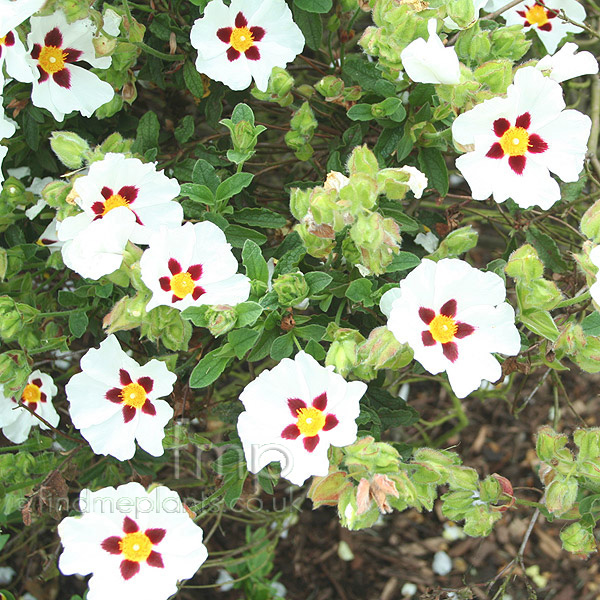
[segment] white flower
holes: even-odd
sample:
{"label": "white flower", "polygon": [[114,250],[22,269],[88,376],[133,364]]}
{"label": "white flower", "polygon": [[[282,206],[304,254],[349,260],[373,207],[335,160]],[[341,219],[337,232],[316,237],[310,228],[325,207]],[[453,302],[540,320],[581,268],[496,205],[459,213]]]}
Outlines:
{"label": "white flower", "polygon": [[273,369],[264,371],[242,391],[240,398],[246,410],[239,415],[237,427],[243,446],[249,471],[256,473],[273,460],[281,462],[283,476],[296,485],[302,485],[307,478],[314,475],[327,475],[329,465],[327,454],[329,446],[346,446],[356,441],[357,427],[355,421],[359,414],[359,402],[368,387],[362,382],[347,382],[331,368],[322,367],[314,358],[304,352],[299,352],[294,359],[284,359]]}
{"label": "white flower", "polygon": [[453,140],[464,146],[471,146],[472,150],[457,159],[455,164],[469,184],[474,199],[483,200],[493,195],[495,202],[502,202],[511,197],[522,209],[537,205],[546,210],[561,198],[560,189],[557,181],[551,177],[550,170],[566,182],[577,181],[583,166],[591,124],[589,117],[575,110],[566,110],[561,85],[545,76],[534,67],[526,67],[517,71],[513,84],[508,88],[506,98],[493,98],[458,116],[452,126]]}
{"label": "white flower", "polygon": [[348,177],[337,171],[329,172],[323,186],[325,190],[335,190],[338,192],[343,188],[347,186],[350,181]]}
{"label": "white flower", "polygon": [[164,363],[155,359],[141,366],[123,351],[115,335],[109,335],[100,345],[99,349],[90,349],[81,359],[82,372],[72,377],[66,387],[66,392],[70,405],[69,411],[74,425],[88,442],[96,454],[111,455],[120,460],[128,460],[134,456],[136,439],[141,448],[153,456],[161,456],[164,452],[162,441],[164,437],[164,428],[175,412],[166,401],[158,399],[171,393],[177,377],[168,370]]}
{"label": "white flower", "polygon": [[514,356],[520,351],[520,337],[514,323],[515,315],[513,308],[504,301],[506,293],[504,282],[496,273],[480,271],[459,259],[443,259],[437,262],[424,258],[420,265],[400,282],[400,287],[386,292],[381,299],[381,309],[388,317],[388,327],[400,343],[408,343],[414,351],[414,356],[428,372],[435,374],[446,371],[453,390],[458,397],[463,398],[479,387],[482,380],[497,381],[502,373],[500,364],[492,354],[496,352]]}
{"label": "white flower", "polygon": [[250,86],[253,77],[259,90],[266,91],[271,72],[274,66],[284,67],[296,57],[304,48],[304,36],[292,19],[291,11],[284,0],[233,0],[228,8],[221,0],[212,0],[205,9],[204,16],[195,22],[191,31],[191,43],[198,51],[196,66],[197,70],[213,79],[224,83],[233,90],[241,90]]}
{"label": "white flower", "polygon": [[99,220],[90,222],[88,217],[85,213],[65,219],[58,225],[58,239],[65,244],[61,247],[63,260],[66,266],[87,278],[96,279],[111,273],[120,267],[125,249],[136,222],[134,213],[126,207],[117,207]]}
{"label": "white flower", "polygon": [[0,39],[0,84],[3,80],[3,65],[5,65],[9,76],[19,81],[31,83],[35,78],[35,73],[27,60],[27,54],[24,46],[16,31],[10,31]]}
{"label": "white flower", "polygon": [[[0,167],[2,166],[2,163],[8,152],[8,150],[7,146],[1,145],[0,146]],[[0,168],[0,183],[4,182],[4,176]],[[0,122],[0,127],[1,125],[1,120]]]}
{"label": "white flower", "polygon": [[64,243],[59,240],[57,231],[59,223],[55,217],[48,225],[38,240],[36,244],[47,247],[51,253],[61,250]]}
{"label": "white flower", "polygon": [[442,84],[457,84],[460,80],[460,67],[458,57],[454,49],[445,47],[436,32],[438,22],[434,19],[430,19],[427,25],[429,33],[429,38],[427,42],[422,38],[413,41],[402,51],[401,58],[403,66],[408,76],[415,82]]}
{"label": "white flower", "polygon": [[150,239],[150,247],[144,253],[140,262],[142,280],[154,294],[146,308],[147,312],[160,305],[170,306],[182,310],[190,306],[226,304],[233,306],[245,301],[249,297],[250,283],[247,277],[237,273],[239,265],[222,230],[209,221],[195,224],[187,223],[181,227],[173,229],[164,229]]}
{"label": "white flower", "polygon": [[[596,304],[600,304],[600,278],[597,277],[596,281],[590,286],[590,293],[593,299]],[[600,268],[600,246],[595,246],[591,251],[589,255],[590,260],[596,267]]]}
{"label": "white flower", "polygon": [[[44,430],[48,430],[47,426],[34,415],[22,407],[19,407],[16,398],[5,397],[0,386],[0,426],[5,437],[17,445],[23,442],[28,438],[32,426],[38,426]],[[51,400],[57,394],[57,389],[50,376],[36,370],[31,373],[21,398],[22,402],[54,427],[58,426],[59,416],[52,404]]]}
{"label": "white flower", "polygon": [[[52,177],[48,177],[42,178],[34,177],[30,185],[26,190],[31,192],[37,196],[41,195],[42,190],[50,183],[54,180]],[[43,198],[39,198],[37,202],[25,211],[26,216],[31,220],[37,217],[43,209],[47,206],[47,202]]]}
{"label": "white flower", "polygon": [[416,198],[418,199],[422,197],[423,192],[426,188],[428,184],[428,180],[424,173],[412,166],[403,166],[398,170],[409,175],[409,179],[407,183]]}
{"label": "white flower", "polygon": [[87,175],[77,178],[74,183],[75,201],[88,217],[86,221],[81,215],[64,220],[76,219],[79,227],[83,228],[93,221],[102,219],[117,207],[125,207],[132,211],[135,216],[135,223],[129,238],[135,244],[147,244],[152,234],[158,232],[161,226],[172,227],[179,227],[183,219],[183,210],[180,204],[172,200],[180,193],[180,187],[177,181],[168,177],[161,171],[156,171],[156,163],[144,163],[136,158],[127,158],[122,154],[107,153],[103,160],[91,164]]}
{"label": "white flower", "polygon": [[437,248],[439,244],[439,240],[436,235],[429,231],[425,233],[419,233],[415,238],[415,243],[421,246],[430,254],[434,252]]}
{"label": "white flower", "polygon": [[116,488],[109,487],[93,492],[85,488],[80,495],[81,517],[66,517],[57,527],[64,549],[57,564],[64,575],[93,575],[89,581],[88,600],[124,599],[166,600],[177,593],[179,580],[192,578],[209,555],[203,543],[203,531],[190,518],[177,493],[163,486],[158,486],[147,492],[139,483],[131,482]]}
{"label": "white flower", "polygon": [[45,4],[46,0],[0,0],[0,14],[2,18],[0,21],[0,37],[3,37],[40,9]]}
{"label": "white flower", "polygon": [[65,115],[78,110],[83,116],[90,117],[97,108],[110,101],[115,94],[111,84],[102,81],[93,73],[74,63],[84,61],[97,68],[109,68],[111,61],[110,57],[96,58],[95,51],[92,40],[95,27],[90,19],[85,19],[69,24],[63,12],[59,10],[49,16],[31,18],[31,32],[28,36],[30,63],[39,76],[33,84],[32,101],[35,106],[48,109],[57,121],[62,121]]}
{"label": "white flower", "polygon": [[588,74],[597,74],[599,69],[597,60],[592,53],[585,51],[575,53],[578,48],[576,43],[568,42],[557,52],[553,55],[548,55],[544,57],[537,63],[536,68],[544,72],[548,72],[548,76],[559,83],[566,80]]}
{"label": "white flower", "polygon": [[562,10],[567,17],[576,22],[582,23],[586,17],[586,12],[583,6],[575,0],[527,0],[509,9],[500,15],[505,18],[507,26],[518,24],[535,31],[549,53],[554,54],[560,42],[569,32],[580,33],[582,28],[562,20],[559,16]]}
{"label": "white flower", "polygon": [[16,130],[16,126],[12,120],[8,119],[5,115],[4,110],[0,101],[0,141],[4,138],[10,138],[14,134]]}
{"label": "white flower", "polygon": [[117,12],[110,8],[106,8],[103,17],[103,30],[110,35],[116,37],[120,34],[120,25],[122,20],[122,16],[117,13]]}

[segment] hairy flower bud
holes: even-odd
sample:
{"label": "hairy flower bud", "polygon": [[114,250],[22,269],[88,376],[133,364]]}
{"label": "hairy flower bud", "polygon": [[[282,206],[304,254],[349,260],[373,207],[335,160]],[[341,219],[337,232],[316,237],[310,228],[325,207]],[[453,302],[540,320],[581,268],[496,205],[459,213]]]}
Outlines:
{"label": "hairy flower bud", "polygon": [[294,273],[289,273],[278,276],[273,282],[273,290],[277,293],[278,301],[282,306],[294,306],[300,303],[308,297],[309,291],[309,287],[301,271]]}
{"label": "hairy flower bud", "polygon": [[50,142],[51,148],[62,163],[69,168],[73,169],[77,169],[81,167],[89,156],[90,150],[90,146],[85,140],[75,133],[67,131],[56,131],[51,134]]}
{"label": "hairy flower bud", "polygon": [[236,309],[228,305],[217,305],[215,306],[210,306],[205,313],[205,317],[207,320],[207,327],[213,336],[217,337],[226,333],[235,327],[237,319]]}

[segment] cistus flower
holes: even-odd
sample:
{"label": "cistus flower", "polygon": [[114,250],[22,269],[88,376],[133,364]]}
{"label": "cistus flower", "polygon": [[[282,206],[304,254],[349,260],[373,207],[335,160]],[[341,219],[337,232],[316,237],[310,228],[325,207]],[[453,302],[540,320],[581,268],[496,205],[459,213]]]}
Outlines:
{"label": "cistus flower", "polygon": [[153,359],[141,366],[124,352],[115,336],[110,334],[100,345],[99,349],[90,349],[81,359],[82,372],[72,377],[66,387],[66,395],[70,404],[69,411],[73,424],[81,433],[96,454],[110,455],[122,461],[132,458],[135,452],[135,440],[140,447],[153,456],[161,456],[164,452],[162,441],[164,437],[164,428],[175,412],[166,401],[158,399],[171,394],[176,376],[168,370],[163,362]]}
{"label": "cistus flower", "polygon": [[134,213],[126,207],[117,207],[100,220],[92,220],[85,228],[80,228],[80,223],[75,219],[66,219],[58,225],[57,233],[59,241],[63,243],[61,250],[64,263],[68,267],[84,277],[97,280],[104,275],[110,274],[120,267],[127,243],[130,237],[136,222]]}
{"label": "cistus flower", "polygon": [[45,4],[46,0],[0,0],[0,14],[2,18],[0,21],[0,37],[5,37],[8,33],[34,14]]}
{"label": "cistus flower", "polygon": [[575,0],[527,0],[507,10],[501,14],[508,26],[519,24],[526,28],[534,30],[549,53],[554,53],[562,39],[569,33],[580,33],[582,28],[561,19],[560,15],[562,11],[572,21],[583,23],[586,17],[585,8]]}
{"label": "cistus flower", "polygon": [[31,31],[28,36],[30,63],[39,76],[33,83],[32,102],[35,106],[48,109],[57,121],[62,121],[66,115],[73,111],[79,111],[83,116],[91,117],[95,110],[112,99],[115,93],[111,85],[100,80],[96,75],[75,63],[84,61],[96,68],[109,68],[111,61],[110,57],[97,58],[92,40],[95,29],[91,19],[85,19],[69,24],[63,12],[59,10],[49,16],[31,18]]}
{"label": "cistus flower", "polygon": [[16,31],[12,30],[0,38],[0,86],[4,83],[3,67],[5,64],[8,75],[16,80],[29,83],[34,81],[35,75],[27,60],[27,54],[24,46]]}
{"label": "cistus flower", "polygon": [[561,198],[559,183],[549,174],[554,173],[566,182],[576,182],[583,167],[591,125],[590,117],[575,110],[566,110],[561,86],[533,67],[526,67],[517,71],[512,85],[508,88],[506,98],[493,98],[458,116],[451,127],[454,141],[471,150],[456,159],[456,165],[469,184],[474,200],[485,200],[492,194],[496,202],[502,202],[511,197],[522,209],[537,205],[546,210]]}
{"label": "cistus flower", "polygon": [[460,67],[458,57],[454,49],[445,47],[437,33],[437,23],[436,19],[430,19],[427,24],[429,35],[427,43],[423,38],[419,38],[408,45],[401,53],[402,64],[409,78],[416,82],[439,84],[457,84],[460,80]]}
{"label": "cistus flower", "polygon": [[227,304],[234,306],[248,299],[250,292],[250,280],[245,276],[237,273],[239,265],[222,230],[210,221],[195,224],[187,223],[178,228],[163,230],[151,238],[149,247],[144,253],[140,262],[142,280],[153,293],[152,297],[146,308],[147,312],[160,305],[172,306],[182,311],[190,306]]}
{"label": "cistus flower", "polygon": [[91,575],[87,600],[125,599],[166,600],[178,592],[177,581],[192,578],[208,556],[203,540],[203,530],[192,521],[177,493],[164,486],[157,486],[148,493],[140,483],[131,482],[116,488],[106,487],[95,492],[85,489],[80,493],[79,504],[82,515],[78,517],[66,517],[58,526],[58,532],[64,549],[57,565],[64,575]]}
{"label": "cistus flower", "polygon": [[65,219],[63,227],[69,227],[73,237],[94,221],[102,220],[113,210],[119,207],[125,207],[135,215],[135,222],[128,239],[137,244],[147,244],[154,233],[158,232],[161,227],[179,227],[183,219],[183,210],[180,204],[172,200],[180,193],[180,187],[177,181],[168,177],[161,171],[156,171],[156,163],[144,163],[136,158],[127,158],[121,154],[108,153],[103,160],[91,164],[87,175],[77,178],[74,183],[75,201],[84,212],[78,215]]}
{"label": "cistus flower", "polygon": [[198,50],[196,65],[197,70],[215,80],[222,82],[233,90],[243,90],[251,84],[253,78],[259,90],[266,92],[273,67],[284,67],[290,62],[303,50],[305,41],[301,31],[292,19],[291,11],[284,0],[265,0],[258,2],[251,0],[232,0],[230,6],[226,6],[221,0],[213,0],[207,5],[203,17],[195,21],[191,31],[191,45]]}
{"label": "cistus flower", "polygon": [[[50,428],[28,410],[19,406],[16,398],[10,397],[5,397],[0,386],[0,426],[5,437],[16,444],[20,444],[28,438],[32,426],[39,426],[43,431]],[[35,369],[30,375],[26,386],[21,397],[21,402],[49,423],[53,428],[59,424],[59,416],[50,400],[57,394],[57,389],[50,376]]]}
{"label": "cistus flower", "polygon": [[[0,141],[4,138],[9,138],[16,132],[16,127],[13,122],[10,121],[5,118],[4,110],[0,102]],[[0,167],[1,167],[3,160],[8,152],[8,148],[6,146],[0,145]],[[0,183],[4,181],[4,177],[0,169]]]}
{"label": "cistus flower", "polygon": [[246,410],[239,415],[237,427],[243,446],[248,469],[255,474],[272,461],[281,463],[283,477],[297,485],[302,485],[307,478],[314,475],[323,476],[327,474],[329,466],[327,455],[329,446],[346,446],[356,441],[357,427],[355,421],[359,414],[359,402],[368,387],[364,382],[347,382],[331,368],[322,367],[314,358],[302,351],[292,359],[284,359],[273,369],[265,370],[253,381],[245,387],[240,396]]}
{"label": "cistus flower", "polygon": [[550,78],[559,83],[579,76],[598,73],[599,68],[598,63],[593,54],[587,51],[576,52],[578,48],[577,44],[568,41],[559,51],[552,55],[548,55],[544,57],[536,64],[536,68],[541,71],[548,74]]}
{"label": "cistus flower", "polygon": [[456,396],[463,398],[478,388],[483,380],[494,382],[501,377],[501,366],[492,353],[500,353],[511,356],[518,354],[520,347],[520,336],[515,324],[515,311],[505,300],[506,292],[503,280],[496,273],[479,271],[460,259],[443,259],[438,262],[425,259],[400,283],[400,287],[388,291],[381,297],[381,311],[389,317],[387,325],[399,342],[409,344],[414,352],[414,357],[431,374],[447,372],[450,384]]}

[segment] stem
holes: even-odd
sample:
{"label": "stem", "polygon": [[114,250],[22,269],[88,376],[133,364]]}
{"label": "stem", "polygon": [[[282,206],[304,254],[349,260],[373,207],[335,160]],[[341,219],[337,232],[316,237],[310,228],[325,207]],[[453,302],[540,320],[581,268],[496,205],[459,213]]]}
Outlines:
{"label": "stem", "polygon": [[134,42],[134,45],[141,49],[145,52],[163,60],[168,61],[181,61],[185,60],[185,56],[181,54],[173,54],[173,55],[162,52],[155,49],[143,42]]}

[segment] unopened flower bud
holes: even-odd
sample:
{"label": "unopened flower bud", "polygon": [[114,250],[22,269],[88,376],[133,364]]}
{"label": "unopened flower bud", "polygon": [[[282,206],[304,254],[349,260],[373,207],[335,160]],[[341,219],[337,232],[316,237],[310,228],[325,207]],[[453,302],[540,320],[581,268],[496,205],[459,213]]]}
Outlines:
{"label": "unopened flower bud", "polygon": [[74,169],[80,168],[84,163],[90,151],[89,144],[82,138],[74,132],[64,131],[56,131],[51,134],[50,143],[52,149],[62,163],[69,168]]}
{"label": "unopened flower bud", "polygon": [[355,173],[364,173],[375,178],[379,170],[379,166],[374,153],[365,145],[354,148],[349,158],[347,167],[350,174],[351,175]]}
{"label": "unopened flower bud", "polygon": [[235,327],[237,321],[237,317],[235,309],[228,305],[215,305],[208,308],[205,314],[205,318],[207,319],[207,327],[213,336],[217,337],[226,333]]}
{"label": "unopened flower bud", "polygon": [[281,306],[293,306],[298,304],[308,297],[309,291],[309,287],[301,271],[294,273],[289,273],[278,276],[273,282],[273,289],[276,293]]}

